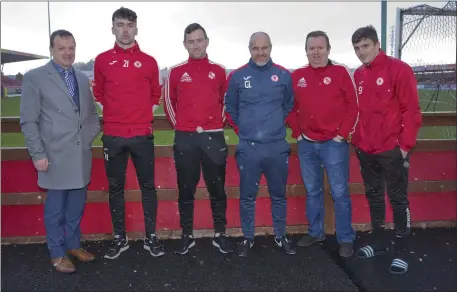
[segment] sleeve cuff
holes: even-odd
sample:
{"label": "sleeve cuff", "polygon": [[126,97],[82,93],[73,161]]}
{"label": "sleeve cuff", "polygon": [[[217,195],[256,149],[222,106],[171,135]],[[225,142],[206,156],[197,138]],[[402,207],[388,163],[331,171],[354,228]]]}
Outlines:
{"label": "sleeve cuff", "polygon": [[33,162],[43,159],[47,158],[47,157],[46,153],[38,153],[40,154],[36,154],[32,156],[32,160]]}

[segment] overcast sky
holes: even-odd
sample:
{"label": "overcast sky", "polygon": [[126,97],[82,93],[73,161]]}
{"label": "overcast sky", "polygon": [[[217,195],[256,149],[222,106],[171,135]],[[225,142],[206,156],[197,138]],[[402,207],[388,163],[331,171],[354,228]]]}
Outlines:
{"label": "overcast sky", "polygon": [[[353,52],[350,40],[352,33],[359,27],[371,24],[375,26],[380,34],[381,16],[381,1],[371,2],[280,2],[224,3],[216,2],[204,3],[152,2],[148,3],[118,2],[105,3],[51,2],[51,30],[66,29],[73,33],[77,41],[76,62],[86,62],[114,45],[114,37],[111,33],[111,16],[116,9],[122,6],[135,10],[138,15],[139,33],[137,39],[142,50],[156,58],[162,68],[171,66],[187,58],[187,53],[182,45],[184,28],[190,23],[197,22],[204,26],[210,39],[208,54],[211,59],[231,69],[237,68],[249,60],[248,39],[253,32],[263,30],[271,35],[273,46],[272,57],[274,62],[291,69],[302,66],[307,62],[304,52],[304,42],[306,34],[313,30],[322,30],[328,33],[332,47],[330,58],[352,67],[358,66],[359,62]],[[1,48],[49,56],[49,40],[46,2],[27,3],[1,2]],[[425,3],[441,8],[446,2],[388,2],[388,29],[395,24],[396,7],[406,8]],[[4,74],[13,74],[26,71],[46,63],[46,59],[5,65]],[[432,53],[428,49],[421,58],[447,58],[455,63],[455,50],[448,53],[444,47],[441,51]]]}

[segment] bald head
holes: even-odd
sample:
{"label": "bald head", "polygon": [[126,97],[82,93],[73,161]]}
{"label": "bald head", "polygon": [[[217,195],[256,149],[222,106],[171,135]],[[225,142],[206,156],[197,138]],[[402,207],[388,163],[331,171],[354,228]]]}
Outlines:
{"label": "bald head", "polygon": [[258,41],[267,42],[271,47],[271,40],[268,34],[264,32],[256,32],[252,34],[249,41],[249,47],[252,47],[253,42]]}
{"label": "bald head", "polygon": [[249,42],[249,50],[251,54],[251,59],[259,66],[263,66],[270,61],[270,56],[272,47],[271,40],[268,34],[264,32],[257,32],[252,34]]}

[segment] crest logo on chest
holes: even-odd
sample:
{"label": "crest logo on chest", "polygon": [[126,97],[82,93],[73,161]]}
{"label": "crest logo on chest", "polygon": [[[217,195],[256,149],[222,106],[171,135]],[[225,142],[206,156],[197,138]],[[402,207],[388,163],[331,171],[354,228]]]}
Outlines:
{"label": "crest logo on chest", "polygon": [[277,82],[279,79],[277,75],[273,75],[272,74],[271,79],[273,82]]}
{"label": "crest logo on chest", "polygon": [[208,75],[208,76],[210,79],[214,79],[216,77],[215,72],[214,74],[211,70]]}
{"label": "crest logo on chest", "polygon": [[331,83],[331,78],[329,77],[325,77],[323,80],[324,84],[328,85],[329,84]]}
{"label": "crest logo on chest", "polygon": [[380,78],[377,78],[376,83],[379,87],[381,85],[385,82],[384,81],[382,77],[378,77]]}

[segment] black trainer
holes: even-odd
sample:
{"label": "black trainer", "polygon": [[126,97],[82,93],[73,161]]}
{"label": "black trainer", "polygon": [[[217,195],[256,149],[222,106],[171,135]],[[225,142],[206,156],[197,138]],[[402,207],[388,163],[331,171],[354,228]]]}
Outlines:
{"label": "black trainer", "polygon": [[104,256],[104,258],[109,259],[115,259],[120,256],[121,253],[129,249],[129,246],[127,237],[123,237],[119,235],[115,235],[113,239],[110,244],[110,246],[107,252]]}
{"label": "black trainer", "polygon": [[155,234],[150,234],[149,236],[144,239],[144,249],[150,252],[150,254],[154,257],[158,257],[164,255],[164,250],[163,246]]}
{"label": "black trainer", "polygon": [[227,253],[232,253],[233,251],[232,243],[231,242],[229,237],[224,233],[221,233],[219,234],[213,238],[212,244],[222,253],[226,254]]}
{"label": "black trainer", "polygon": [[246,257],[248,255],[249,249],[253,247],[254,245],[254,241],[253,239],[249,239],[243,238],[238,244],[236,252],[238,256],[242,257]]}
{"label": "black trainer", "polygon": [[292,255],[296,254],[296,250],[294,246],[293,245],[292,241],[290,241],[287,237],[277,238],[275,236],[274,241],[277,247],[281,248],[286,254]]}
{"label": "black trainer", "polygon": [[175,251],[176,254],[180,254],[183,255],[188,253],[190,249],[191,248],[195,246],[195,241],[192,235],[182,235],[179,248],[176,250]]}

